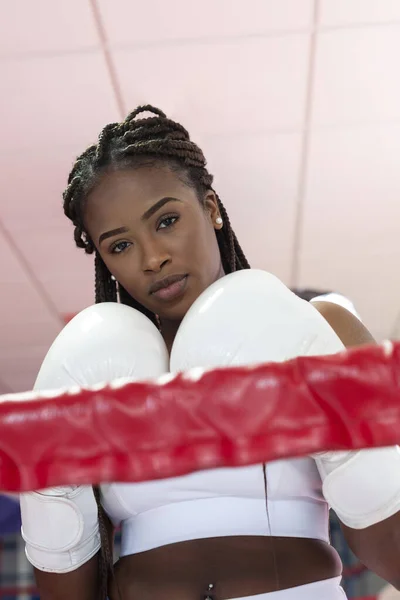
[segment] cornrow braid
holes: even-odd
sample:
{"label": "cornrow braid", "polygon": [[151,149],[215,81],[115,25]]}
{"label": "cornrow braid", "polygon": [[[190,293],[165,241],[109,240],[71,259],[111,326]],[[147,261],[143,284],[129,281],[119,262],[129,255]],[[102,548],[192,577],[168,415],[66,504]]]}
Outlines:
{"label": "cornrow braid", "polygon": [[[206,160],[202,151],[190,138],[189,134],[183,126],[167,118],[164,112],[150,105],[136,107],[123,122],[106,125],[100,133],[97,143],[91,146],[77,158],[68,178],[68,185],[63,195],[64,213],[74,224],[74,237],[76,245],[89,254],[95,253],[95,302],[120,302],[133,307],[147,316],[158,326],[157,317],[140,304],[117,282],[113,279],[84,226],[84,213],[87,196],[109,169],[139,168],[143,166],[168,166],[187,185],[195,190],[200,203],[203,203],[207,191],[213,191],[213,176],[206,170]],[[227,212],[218,195],[215,193],[219,211],[223,220],[223,227],[215,232],[225,273],[229,273],[250,267],[232,228]],[[100,502],[100,493],[98,488],[94,488],[98,509],[102,549],[100,555],[100,600],[106,600],[110,578],[114,577],[112,549],[110,548],[106,524],[107,518]],[[145,112],[152,114],[148,117],[137,118]]]}

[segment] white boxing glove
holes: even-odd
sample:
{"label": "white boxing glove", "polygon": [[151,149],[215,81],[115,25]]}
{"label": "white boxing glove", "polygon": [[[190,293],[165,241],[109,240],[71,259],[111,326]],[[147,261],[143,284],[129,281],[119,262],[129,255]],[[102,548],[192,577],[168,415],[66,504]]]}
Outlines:
{"label": "white boxing glove", "polygon": [[[300,356],[312,356],[333,354],[344,350],[344,345],[328,323],[311,304],[299,298],[274,276],[260,270],[243,270],[226,276],[211,285],[194,303],[181,323],[172,348],[170,363],[171,371],[177,372],[196,367],[209,368],[252,365],[263,362],[280,362]],[[378,522],[400,510],[400,455],[397,447],[357,451],[319,453],[313,456],[322,480],[324,496],[341,521],[352,528],[363,528]]]}
{"label": "white boxing glove", "polygon": [[86,387],[120,378],[144,379],[156,377],[168,371],[168,353],[164,340],[155,326],[145,315],[130,307],[122,304],[109,302],[93,305],[80,312],[67,324],[53,343],[46,356],[41,367],[34,386],[35,390],[47,390],[77,386]]}
{"label": "white boxing glove", "polygon": [[[86,387],[101,383],[107,383],[117,378],[142,379],[157,377],[168,371],[168,352],[160,333],[149,319],[131,307],[116,303],[102,303],[85,309],[69,322],[56,339],[45,357],[34,386],[35,390],[51,390],[75,386]],[[97,553],[100,547],[100,539],[97,506],[91,486],[64,486],[20,494],[22,525],[22,535],[26,543],[26,555],[31,564],[39,570],[57,573],[65,573],[77,569]]]}
{"label": "white boxing glove", "polygon": [[176,335],[171,354],[170,367],[173,372],[186,370],[192,367],[212,368],[216,367],[249,365],[265,362],[280,362],[299,356],[332,354],[342,350],[344,346],[330,326],[314,307],[294,294],[276,277],[265,271],[251,269],[235,272],[222,278],[207,288],[193,304],[184,318]]}
{"label": "white boxing glove", "polygon": [[354,529],[363,529],[380,522],[400,511],[400,446],[383,447],[356,451],[328,452],[319,453],[314,455],[319,473],[323,482],[323,493],[329,504],[343,524]]}

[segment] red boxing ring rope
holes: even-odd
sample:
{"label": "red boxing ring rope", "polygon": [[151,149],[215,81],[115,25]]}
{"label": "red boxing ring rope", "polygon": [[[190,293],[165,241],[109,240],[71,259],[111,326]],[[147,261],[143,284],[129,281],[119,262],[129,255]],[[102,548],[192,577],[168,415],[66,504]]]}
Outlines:
{"label": "red boxing ring rope", "polygon": [[196,370],[175,376],[164,382],[151,381],[120,384],[49,394],[27,393],[0,396],[0,490],[22,491],[66,484],[99,483],[109,481],[137,481],[176,476],[200,469],[239,466],[308,454],[319,451],[384,446],[400,443],[400,343],[386,342],[379,346],[362,347],[331,356],[298,358],[284,363],[272,363],[250,368],[228,368],[206,371],[201,377]]}

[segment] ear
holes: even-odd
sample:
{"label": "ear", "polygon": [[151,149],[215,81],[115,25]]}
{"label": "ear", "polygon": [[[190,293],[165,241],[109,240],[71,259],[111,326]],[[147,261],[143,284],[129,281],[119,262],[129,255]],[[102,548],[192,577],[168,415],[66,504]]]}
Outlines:
{"label": "ear", "polygon": [[223,227],[223,223],[219,209],[216,194],[210,189],[206,194],[204,201],[204,210],[209,217],[212,225],[217,231]]}

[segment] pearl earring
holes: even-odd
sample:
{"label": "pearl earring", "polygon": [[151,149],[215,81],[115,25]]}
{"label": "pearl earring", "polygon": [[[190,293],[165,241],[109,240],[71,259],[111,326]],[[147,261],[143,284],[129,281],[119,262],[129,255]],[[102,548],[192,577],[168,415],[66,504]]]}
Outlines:
{"label": "pearl earring", "polygon": [[216,218],[215,223],[219,225],[221,225],[223,222],[222,218],[220,216]]}
{"label": "pearl earring", "polygon": [[111,274],[111,279],[112,281],[116,281],[116,278],[112,275]]}

